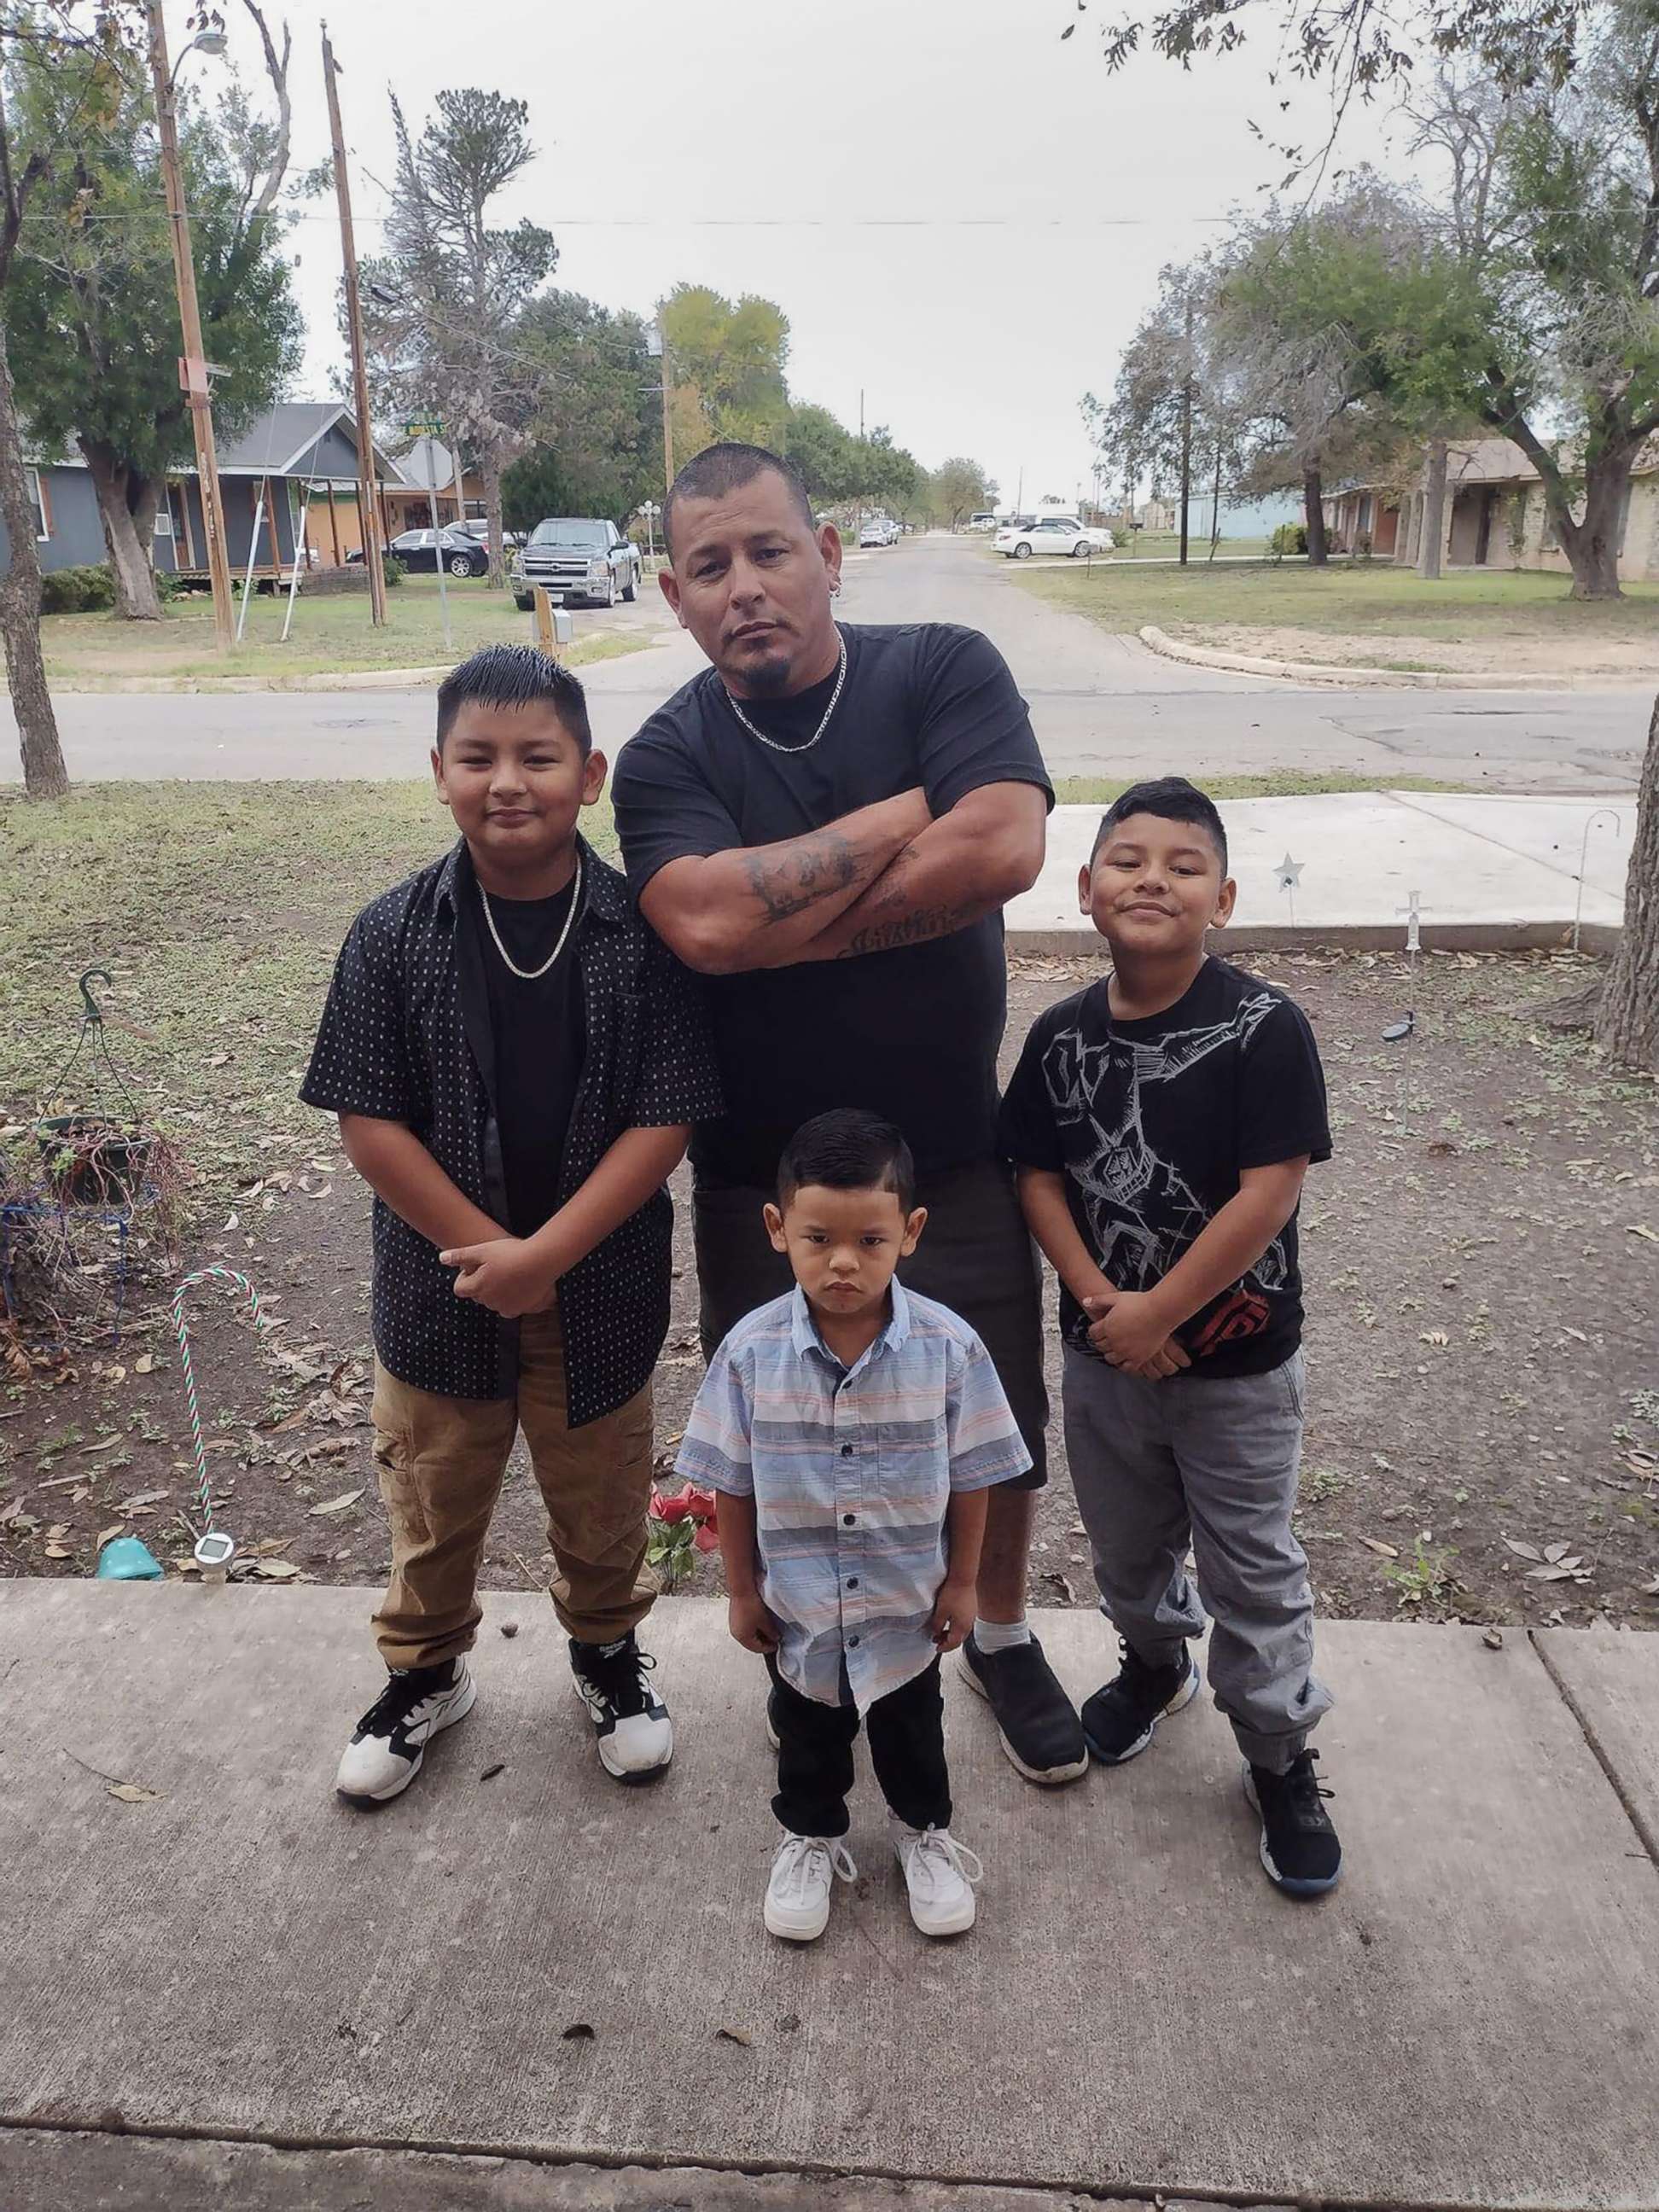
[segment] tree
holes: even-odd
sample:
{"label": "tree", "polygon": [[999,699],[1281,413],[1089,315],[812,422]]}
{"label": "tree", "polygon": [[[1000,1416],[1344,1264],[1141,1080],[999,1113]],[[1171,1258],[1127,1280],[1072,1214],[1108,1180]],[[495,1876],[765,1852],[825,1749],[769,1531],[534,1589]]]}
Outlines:
{"label": "tree", "polygon": [[648,355],[645,326],[638,315],[613,313],[576,294],[554,291],[530,304],[515,341],[531,353],[544,353],[552,374],[532,428],[533,444],[507,470],[503,479],[503,510],[509,528],[530,528],[544,516],[563,514],[608,517],[620,526],[647,498],[659,491],[661,471],[660,425],[655,365]]}
{"label": "tree", "polygon": [[1651,0],[1618,0],[1598,15],[1585,57],[1570,84],[1509,94],[1497,79],[1446,75],[1417,115],[1419,148],[1437,150],[1447,167],[1447,189],[1434,210],[1436,296],[1395,313],[1395,373],[1400,384],[1514,440],[1537,471],[1554,532],[1571,564],[1575,599],[1619,598],[1618,551],[1632,466],[1659,429],[1659,9]]}
{"label": "tree", "polygon": [[[681,283],[659,308],[659,320],[669,354],[673,383],[690,418],[694,438],[682,459],[708,443],[729,440],[777,449],[782,441],[789,411],[785,373],[790,325],[777,303],[750,294],[732,301],[709,288]],[[676,419],[676,453],[680,453],[683,422]]]}
{"label": "tree", "polygon": [[74,73],[82,100],[60,118],[64,135],[50,143],[40,138],[25,152],[17,145],[10,104],[0,99],[0,514],[9,538],[9,556],[0,585],[0,617],[12,707],[18,726],[25,793],[30,798],[58,798],[68,791],[68,778],[46,675],[40,636],[40,574],[35,541],[36,515],[26,468],[9,356],[4,310],[16,271],[23,224],[39,194],[84,137],[117,112],[123,93],[142,70],[136,10],[108,0],[79,8],[73,0],[59,0],[49,12],[19,0],[0,6],[0,64],[14,68],[24,55],[52,62]]}
{"label": "tree", "polygon": [[839,502],[856,497],[861,489],[858,441],[827,408],[811,404],[792,403],[786,417],[781,449],[800,473],[814,499],[825,503]]}
{"label": "tree", "polygon": [[1655,701],[1639,791],[1635,836],[1627,873],[1623,929],[1595,1006],[1594,1027],[1595,1041],[1614,1062],[1659,1074],[1659,700]]}
{"label": "tree", "polygon": [[[1578,64],[1582,29],[1594,13],[1590,0],[1164,0],[1150,16],[1133,5],[1101,25],[1101,44],[1109,70],[1118,71],[1144,44],[1188,69],[1196,55],[1231,52],[1247,43],[1251,29],[1259,27],[1273,41],[1281,57],[1267,80],[1276,88],[1282,77],[1325,82],[1330,89],[1330,126],[1321,152],[1328,152],[1352,100],[1407,83],[1422,54],[1467,56],[1507,87],[1565,84]],[[1059,33],[1062,40],[1072,39],[1091,0],[1076,0],[1077,15]],[[1309,160],[1299,146],[1279,148],[1295,170]]]}
{"label": "tree", "polygon": [[[118,107],[104,129],[85,134],[38,197],[8,303],[9,340],[19,404],[40,451],[80,449],[95,491],[122,617],[155,620],[161,612],[152,564],[152,531],[168,471],[193,451],[189,411],[178,380],[178,330],[156,305],[172,299],[173,276],[150,84],[142,80],[120,86]],[[206,350],[229,374],[216,381],[213,408],[219,436],[232,436],[273,400],[300,356],[300,318],[280,246],[286,225],[277,206],[289,154],[288,31],[279,54],[256,0],[243,0],[261,35],[276,108],[274,120],[259,116],[235,85],[211,116],[186,112],[180,146]],[[19,144],[66,143],[70,117],[82,100],[80,71],[32,51],[21,54],[12,78]]]}
{"label": "tree", "polygon": [[953,456],[942,462],[931,477],[931,493],[934,511],[944,517],[954,531],[969,514],[991,507],[994,501],[998,488],[975,460],[966,456]]}
{"label": "tree", "polygon": [[533,158],[526,103],[491,92],[465,88],[440,93],[435,114],[416,140],[394,96],[392,103],[398,162],[383,254],[362,264],[365,329],[377,406],[441,415],[448,436],[479,468],[489,526],[489,585],[502,587],[502,471],[532,441],[532,427],[556,372],[545,350],[525,344],[521,327],[526,311],[556,264],[552,234],[526,219],[506,229],[489,226],[489,206]]}

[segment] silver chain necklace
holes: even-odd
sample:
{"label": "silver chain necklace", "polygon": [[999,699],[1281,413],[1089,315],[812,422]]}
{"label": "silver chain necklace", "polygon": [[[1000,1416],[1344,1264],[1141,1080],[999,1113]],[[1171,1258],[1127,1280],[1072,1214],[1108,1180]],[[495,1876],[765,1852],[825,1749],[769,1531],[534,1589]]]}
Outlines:
{"label": "silver chain necklace", "polygon": [[848,652],[845,638],[837,627],[840,650],[837,678],[830,699],[817,727],[811,738],[802,743],[793,744],[781,743],[758,728],[744,713],[739,702],[726,690],[728,704],[740,725],[752,738],[772,750],[788,754],[801,753],[815,746],[825,732],[841,697],[848,670]]}
{"label": "silver chain necklace", "polygon": [[573,927],[580,902],[582,885],[582,855],[578,849],[569,908],[557,942],[547,960],[538,968],[528,970],[517,966],[507,952],[498,932],[488,894],[481,881],[478,884],[479,895],[491,938],[504,964],[514,975],[522,980],[538,980],[549,972],[562,954]]}

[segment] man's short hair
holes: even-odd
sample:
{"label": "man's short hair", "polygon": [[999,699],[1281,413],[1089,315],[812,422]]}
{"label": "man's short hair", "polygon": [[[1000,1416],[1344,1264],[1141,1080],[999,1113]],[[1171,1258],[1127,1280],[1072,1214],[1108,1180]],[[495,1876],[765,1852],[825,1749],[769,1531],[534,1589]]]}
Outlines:
{"label": "man's short hair", "polygon": [[726,441],[708,447],[684,465],[675,477],[664,509],[664,534],[672,560],[672,520],[676,502],[683,499],[719,499],[748,483],[764,471],[770,470],[782,477],[809,532],[817,528],[811,500],[799,471],[786,459],[756,445]]}
{"label": "man's short hair", "polygon": [[893,1124],[866,1109],[839,1109],[818,1115],[798,1128],[783,1150],[777,1173],[777,1203],[785,1211],[799,1188],[812,1185],[839,1190],[884,1189],[896,1194],[902,1211],[908,1218],[915,1204],[915,1168],[911,1152],[902,1133]]}
{"label": "man's short hair", "polygon": [[585,760],[592,750],[592,735],[584,690],[579,679],[556,661],[529,644],[495,643],[484,647],[455,667],[441,684],[437,693],[436,743],[440,752],[460,708],[468,702],[512,708],[539,704],[548,707],[577,744]]}
{"label": "man's short hair", "polygon": [[1091,853],[1091,867],[1105,842],[1122,821],[1137,814],[1150,814],[1163,819],[1188,823],[1204,829],[1217,850],[1224,879],[1228,872],[1228,846],[1224,823],[1212,799],[1188,780],[1176,775],[1143,781],[1130,787],[1114,802],[1102,818]]}

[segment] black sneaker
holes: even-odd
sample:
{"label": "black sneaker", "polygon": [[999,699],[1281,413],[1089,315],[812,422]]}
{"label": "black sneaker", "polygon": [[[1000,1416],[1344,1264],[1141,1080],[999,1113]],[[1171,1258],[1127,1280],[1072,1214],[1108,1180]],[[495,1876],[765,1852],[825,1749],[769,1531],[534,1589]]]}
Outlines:
{"label": "black sneaker", "polygon": [[609,1644],[597,1645],[569,1639],[569,1653],[576,1691],[589,1708],[601,1763],[611,1777],[630,1784],[642,1781],[665,1769],[672,1756],[672,1727],[666,1707],[651,1687],[647,1674],[656,1665],[655,1658],[641,1651],[632,1631]]}
{"label": "black sneaker", "polygon": [[1304,1750],[1283,1775],[1249,1764],[1244,1770],[1245,1795],[1261,1818],[1260,1855],[1267,1876],[1283,1891],[1292,1897],[1310,1898],[1328,1893],[1339,1881],[1341,1861],[1340,1843],[1322,1801],[1333,1794],[1321,1785],[1315,1767],[1318,1752]]}
{"label": "black sneaker", "polygon": [[1033,1634],[1026,1643],[988,1653],[980,1650],[971,1632],[960,1650],[961,1674],[992,1706],[1004,1753],[1018,1772],[1036,1784],[1053,1786],[1077,1778],[1088,1771],[1089,1755],[1078,1715],[1044,1656],[1040,1642]]}
{"label": "black sneaker", "polygon": [[1142,1661],[1126,1641],[1120,1640],[1121,1663],[1119,1674],[1086,1700],[1082,1710],[1082,1726],[1090,1749],[1101,1762],[1117,1765],[1134,1757],[1151,1743],[1158,1719],[1186,1706],[1200,1688],[1200,1674],[1190,1652],[1183,1648],[1178,1662],[1155,1668]]}
{"label": "black sneaker", "polygon": [[421,1769],[426,1747],[435,1735],[465,1717],[475,1702],[477,1687],[464,1656],[433,1667],[392,1670],[382,1694],[362,1717],[340,1760],[336,1782],[337,1794],[360,1804],[385,1802],[404,1792]]}

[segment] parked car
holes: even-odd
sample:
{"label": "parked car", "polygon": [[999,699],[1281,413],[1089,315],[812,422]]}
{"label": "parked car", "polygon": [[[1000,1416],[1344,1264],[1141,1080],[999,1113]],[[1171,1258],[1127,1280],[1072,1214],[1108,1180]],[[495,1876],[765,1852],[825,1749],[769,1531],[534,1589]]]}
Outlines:
{"label": "parked car", "polygon": [[1015,522],[997,532],[994,548],[1008,558],[1027,559],[1036,553],[1064,555],[1072,557],[1085,556],[1094,552],[1110,552],[1115,544],[1110,532],[1085,527],[1074,515],[1046,514],[1024,522]]}
{"label": "parked car", "polygon": [[884,525],[878,520],[869,519],[860,526],[859,543],[860,548],[880,548],[889,543]]}
{"label": "parked car", "polygon": [[[465,517],[453,526],[474,537],[488,547],[489,541],[489,524],[487,517]],[[502,538],[504,547],[510,551],[520,547],[526,543],[526,532],[504,530]]]}
{"label": "parked car", "polygon": [[611,521],[590,518],[556,517],[539,521],[513,562],[510,574],[516,605],[524,611],[534,605],[533,586],[543,584],[555,605],[575,599],[591,605],[614,606],[619,600],[636,600],[643,567],[640,549],[623,536]]}
{"label": "parked car", "polygon": [[971,514],[968,519],[966,527],[972,532],[993,532],[996,530],[999,520],[994,512],[985,511]]}
{"label": "parked car", "polygon": [[[465,531],[453,524],[436,533],[431,528],[408,530],[392,540],[386,549],[388,554],[395,556],[410,573],[437,573],[440,541],[441,538],[444,572],[455,577],[481,577],[487,573],[489,562],[487,549]],[[362,562],[362,549],[353,549],[346,556],[348,563]]]}

